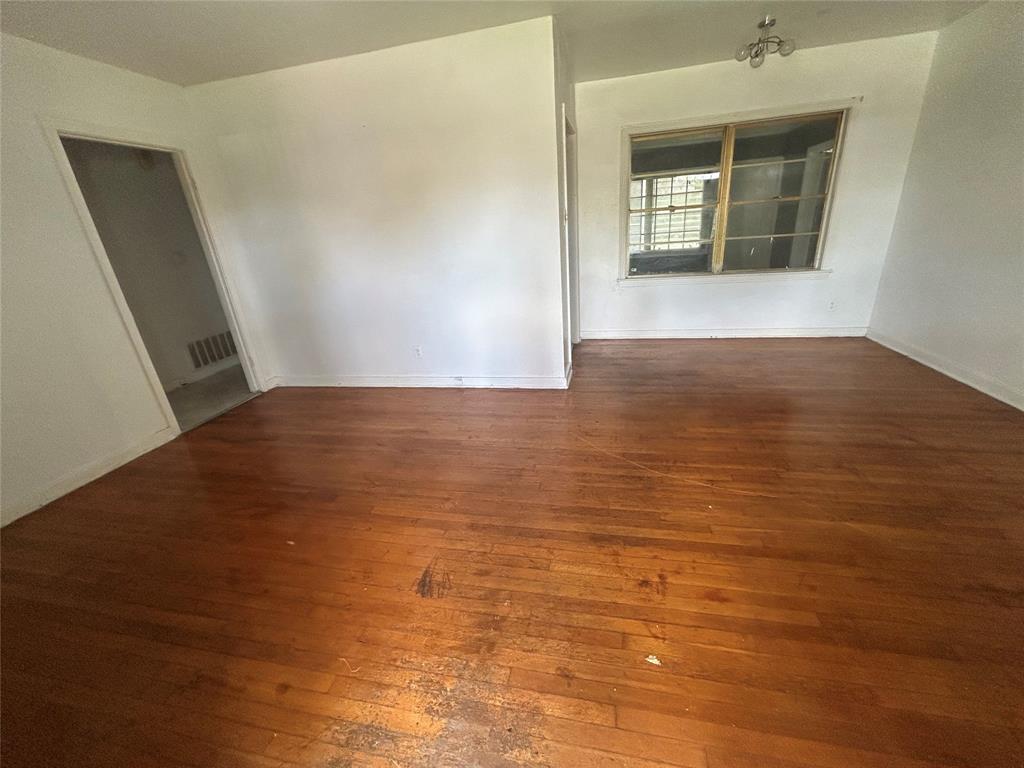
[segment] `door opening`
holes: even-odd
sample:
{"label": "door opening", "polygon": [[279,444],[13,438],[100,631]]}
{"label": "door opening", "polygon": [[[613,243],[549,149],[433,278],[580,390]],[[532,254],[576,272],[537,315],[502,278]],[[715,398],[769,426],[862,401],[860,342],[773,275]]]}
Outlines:
{"label": "door opening", "polygon": [[577,196],[576,131],[568,115],[566,104],[561,104],[561,123],[562,165],[560,170],[561,191],[560,232],[562,239],[562,311],[563,357],[567,376],[571,375],[573,346],[579,341],[579,278],[576,205]]}
{"label": "door opening", "polygon": [[172,152],[65,136],[60,137],[76,179],[117,281],[181,431],[189,430],[253,397],[239,355],[240,345],[232,333]]}
{"label": "door opening", "polygon": [[572,344],[580,342],[579,261],[577,206],[578,185],[577,168],[577,132],[567,116],[565,122],[566,201],[566,228],[569,269],[570,326]]}

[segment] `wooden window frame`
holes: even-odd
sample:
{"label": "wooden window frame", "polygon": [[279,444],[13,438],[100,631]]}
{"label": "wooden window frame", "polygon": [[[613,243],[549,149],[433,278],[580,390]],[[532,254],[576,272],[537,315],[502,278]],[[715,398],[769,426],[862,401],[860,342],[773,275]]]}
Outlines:
{"label": "wooden window frame", "polygon": [[[623,186],[620,239],[621,261],[620,280],[632,281],[787,274],[821,272],[828,225],[833,205],[835,188],[850,107],[845,105],[805,112],[789,113],[746,119],[739,115],[732,119],[656,130],[623,129]],[[715,130],[723,130],[718,197],[712,231],[711,271],[681,272],[647,275],[630,275],[629,217],[631,213],[629,191],[632,179],[632,147],[635,139],[641,138],[681,136]],[[782,121],[811,120],[828,116],[838,117],[836,137],[824,192],[818,195],[781,197],[768,200],[742,201],[735,203],[730,200],[736,129]],[[811,197],[823,198],[824,202],[820,228],[814,234],[818,235],[812,266],[724,271],[724,262],[729,210],[731,206],[771,202],[787,202]],[[793,162],[785,160],[760,163],[744,163],[742,167]],[[807,233],[786,233],[787,237]]]}

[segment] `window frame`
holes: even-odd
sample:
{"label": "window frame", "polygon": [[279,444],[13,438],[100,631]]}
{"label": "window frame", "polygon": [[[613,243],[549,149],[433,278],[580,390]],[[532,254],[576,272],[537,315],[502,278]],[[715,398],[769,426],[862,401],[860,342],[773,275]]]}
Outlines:
{"label": "window frame", "polygon": [[[809,277],[826,275],[828,271],[823,265],[830,218],[833,209],[836,181],[840,170],[846,131],[853,103],[862,101],[862,96],[835,103],[816,104],[790,110],[749,112],[665,123],[628,126],[623,127],[621,134],[620,174],[619,281],[637,284],[670,280],[716,281],[722,279],[775,278],[786,275]],[[787,120],[809,119],[830,115],[837,116],[839,122],[824,197],[824,203],[813,265],[808,267],[795,267],[724,271],[725,237],[718,236],[726,230],[720,224],[728,225],[728,213],[723,216],[722,210],[730,205],[732,161],[736,128]],[[629,242],[630,190],[632,175],[632,143],[634,138],[717,130],[723,130],[723,144],[717,209],[713,229],[711,271],[683,272],[649,275],[629,275],[630,250]]]}

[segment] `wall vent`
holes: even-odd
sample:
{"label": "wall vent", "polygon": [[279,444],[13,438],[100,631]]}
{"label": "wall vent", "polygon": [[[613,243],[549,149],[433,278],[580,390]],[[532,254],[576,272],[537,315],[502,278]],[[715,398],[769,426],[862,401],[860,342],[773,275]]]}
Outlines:
{"label": "wall vent", "polygon": [[198,369],[229,357],[237,355],[237,350],[231,332],[228,331],[188,343],[188,349],[194,368]]}

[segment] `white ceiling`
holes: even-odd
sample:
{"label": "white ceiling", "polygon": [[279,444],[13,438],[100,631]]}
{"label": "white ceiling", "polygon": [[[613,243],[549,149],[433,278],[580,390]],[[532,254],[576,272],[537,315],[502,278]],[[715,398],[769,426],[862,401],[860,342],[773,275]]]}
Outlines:
{"label": "white ceiling", "polygon": [[641,73],[728,59],[739,44],[756,38],[756,23],[767,11],[778,17],[777,33],[797,39],[798,49],[942,28],[980,3],[939,0],[819,2],[812,0],[774,2],[670,0],[578,0],[547,2],[532,0],[402,1],[211,0],[4,0],[0,6],[0,24],[5,32],[163,80],[188,85],[360,53],[551,14],[556,16],[567,40],[576,80],[583,81]]}

